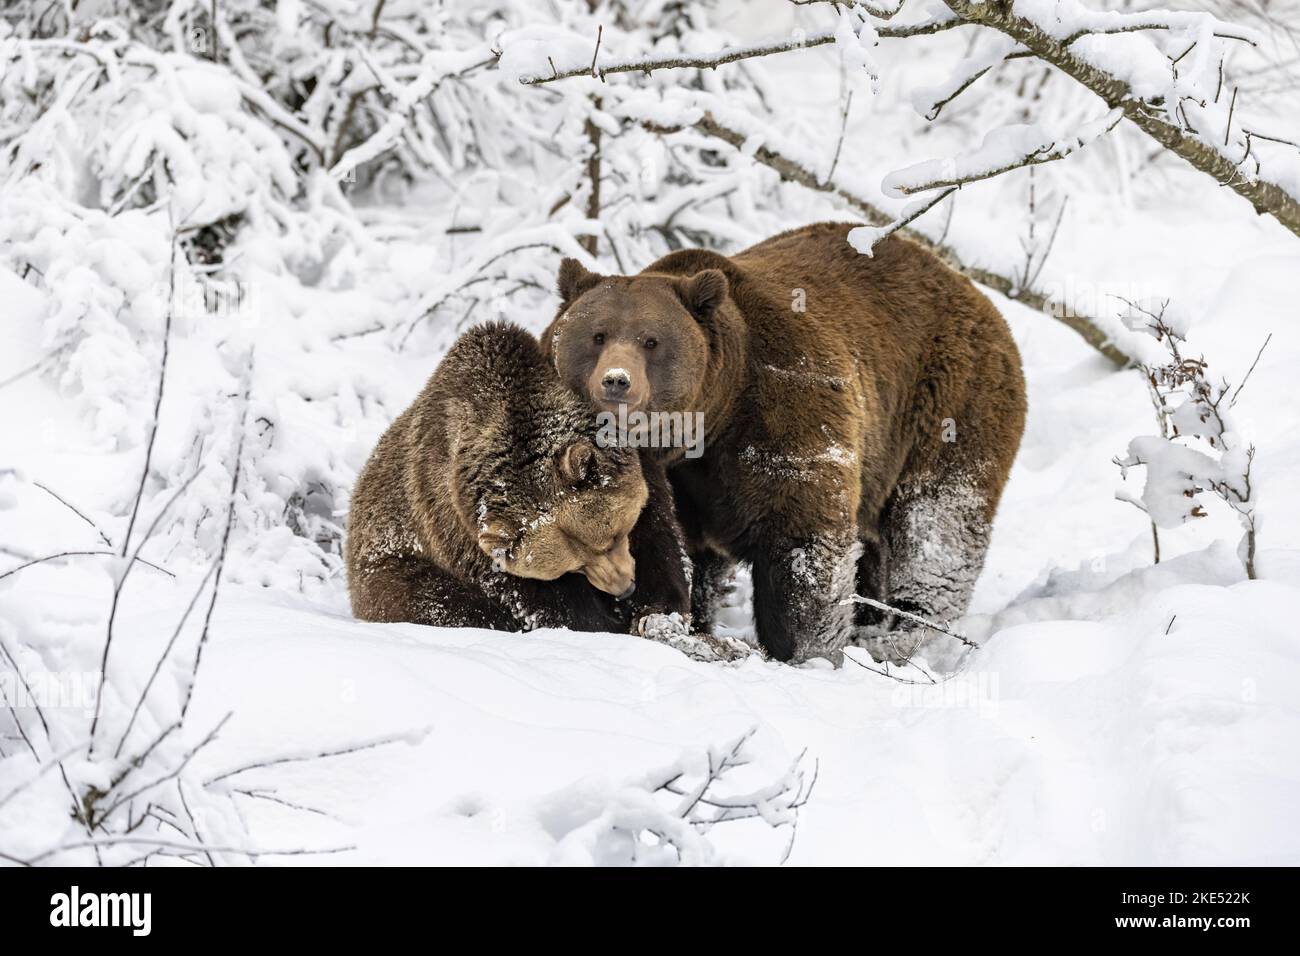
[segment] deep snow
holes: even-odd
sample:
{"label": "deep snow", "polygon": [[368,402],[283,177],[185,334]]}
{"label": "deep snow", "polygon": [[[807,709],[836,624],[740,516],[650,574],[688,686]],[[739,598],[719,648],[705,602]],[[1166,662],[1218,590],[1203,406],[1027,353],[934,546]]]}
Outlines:
{"label": "deep snow", "polygon": [[[1168,199],[1133,201],[1126,186],[1089,191],[1084,175],[1061,174],[1077,191],[1043,278],[1045,285],[1100,304],[1108,294],[1173,296],[1192,318],[1190,341],[1221,373],[1239,381],[1268,332],[1274,336],[1236,410],[1259,448],[1261,581],[1247,582],[1234,551],[1240,528],[1222,513],[1162,536],[1163,563],[1152,568],[1147,519],[1113,496],[1121,481],[1111,458],[1155,424],[1138,374],[1116,371],[1060,324],[994,295],[1022,350],[1030,391],[1030,421],[964,631],[987,644],[943,684],[903,684],[852,665],[703,664],[636,637],[543,631],[525,635],[362,624],[349,619],[342,580],[296,589],[303,570],[286,529],[262,529],[234,584],[223,585],[184,737],[189,748],[229,714],[215,741],[192,757],[193,779],[207,781],[247,764],[290,758],[217,781],[191,811],[208,844],[268,849],[354,848],[325,856],[260,856],[262,863],[608,863],[618,848],[599,838],[612,822],[660,823],[637,781],[754,729],[752,758],[732,790],[749,790],[775,780],[798,758],[818,772],[789,857],[792,863],[1300,864],[1300,833],[1291,820],[1300,799],[1300,547],[1300,505],[1289,480],[1300,471],[1300,412],[1292,379],[1300,348],[1294,332],[1300,256],[1293,238],[1202,177],[1170,167]],[[140,447],[116,451],[79,397],[36,372],[4,385],[0,420],[0,575],[29,555],[101,547],[91,527],[32,483],[43,481],[117,538],[139,475]],[[313,320],[309,340],[267,322],[260,361],[285,420],[296,424],[275,455],[361,461],[378,423],[327,422],[295,393],[330,387],[334,353],[311,347],[352,318],[390,307],[360,291],[305,290],[267,277],[261,308]],[[103,558],[85,557],[0,578],[0,639],[31,671],[89,672],[98,660],[112,578]],[[133,703],[204,569],[182,534],[146,552],[178,575],[136,568],[120,610],[109,692]],[[15,739],[0,737],[0,851],[23,859],[76,834],[56,773],[25,787],[32,768]],[[0,381],[42,359],[42,292],[3,271],[0,292],[6,315]],[[392,302],[436,296],[447,278],[420,261],[419,208],[367,210],[368,220],[411,235],[392,245]],[[188,401],[210,387],[212,360],[199,337],[176,344],[159,458],[175,471]],[[792,835],[751,820],[714,827],[694,861],[776,863]],[[437,354],[374,352],[360,375],[389,418],[416,392]],[[1014,248],[1021,214],[971,191],[952,221],[952,240],[967,249]],[[844,153],[870,179],[932,154],[892,141],[869,104],[854,122]],[[139,741],[172,718],[178,692],[167,681],[151,696]],[[832,92],[803,106],[802,123],[836,123]],[[75,784],[101,772],[73,751],[65,763]],[[744,579],[726,630],[748,632]],[[938,641],[927,664],[953,664],[957,649]],[[834,216],[833,206],[809,198],[807,221]],[[886,95],[903,69],[885,64]],[[88,863],[87,850],[52,859]],[[188,674],[189,655],[164,674]]]}
{"label": "deep snow", "polygon": [[[1261,454],[1269,475],[1262,581],[1245,582],[1232,548],[1198,527],[1165,534],[1165,550],[1187,552],[1152,569],[1142,517],[1111,497],[1119,479],[1106,455],[1143,426],[1148,409],[1135,373],[1114,373],[1052,322],[1004,301],[1029,371],[1032,418],[979,588],[970,634],[990,638],[954,678],[937,686],[900,684],[853,666],[796,668],[753,660],[731,666],[696,663],[665,647],[630,637],[541,632],[525,635],[359,624],[348,619],[341,592],[325,603],[242,585],[224,589],[195,699],[194,726],[202,731],[233,711],[216,743],[194,759],[205,778],[263,758],[320,753],[399,735],[400,741],[349,754],[249,771],[231,779],[330,815],[237,796],[249,833],[226,815],[203,822],[229,844],[270,848],[356,846],[332,861],[486,863],[589,859],[589,850],[572,850],[573,819],[556,824],[553,807],[607,806],[627,781],[756,726],[757,779],[775,778],[805,747],[820,769],[790,857],[793,863],[1296,863],[1300,839],[1288,816],[1300,799],[1297,610],[1294,514],[1277,481],[1297,452],[1287,428],[1261,429]],[[1295,415],[1287,405],[1286,274],[1300,259],[1251,259],[1234,269],[1197,326],[1207,342],[1247,304],[1250,323],[1280,330],[1251,383],[1257,422]],[[3,583],[6,612],[17,612],[17,638],[27,622],[61,637],[68,660],[98,645],[110,579],[101,568],[37,567]],[[116,680],[146,674],[190,590],[143,572],[124,605],[120,629],[133,637],[115,663]],[[7,541],[22,527],[28,540],[81,541],[89,530],[58,506],[29,501],[5,513]],[[711,837],[728,859],[776,862],[788,837],[752,821],[718,827]],[[34,802],[5,810],[6,851],[34,848],[62,818]],[[67,468],[77,443],[63,440],[54,454],[38,446],[49,426],[25,429],[12,417],[8,429],[25,469]],[[28,377],[10,408],[59,407],[49,386]],[[101,456],[85,456],[78,496],[92,496]],[[743,607],[728,616],[743,630]]]}

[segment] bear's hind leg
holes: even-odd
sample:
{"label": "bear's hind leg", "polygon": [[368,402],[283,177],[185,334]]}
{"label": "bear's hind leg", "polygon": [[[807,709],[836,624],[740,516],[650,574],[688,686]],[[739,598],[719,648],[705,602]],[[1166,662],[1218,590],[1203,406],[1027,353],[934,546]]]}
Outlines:
{"label": "bear's hind leg", "polygon": [[[989,496],[977,481],[957,475],[906,482],[896,490],[884,518],[884,534],[888,551],[886,604],[948,627],[965,613],[977,579],[982,569],[990,535]],[[867,646],[878,660],[904,660],[937,637],[939,633],[898,615],[883,614],[880,623],[868,628]]]}

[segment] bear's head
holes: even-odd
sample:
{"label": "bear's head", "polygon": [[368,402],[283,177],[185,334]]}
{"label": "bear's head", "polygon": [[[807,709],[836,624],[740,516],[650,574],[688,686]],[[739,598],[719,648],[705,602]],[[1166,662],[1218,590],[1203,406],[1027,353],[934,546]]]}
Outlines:
{"label": "bear's head", "polygon": [[517,327],[495,323],[470,330],[453,346],[439,371],[441,416],[447,439],[449,488],[462,525],[497,570],[528,579],[553,580],[569,573],[582,573],[594,587],[619,598],[631,594],[636,574],[628,538],[647,501],[648,491],[636,449],[601,445],[596,408],[560,381],[534,337]]}
{"label": "bear's head", "polygon": [[617,598],[628,598],[635,588],[635,564],[628,539],[646,503],[648,492],[636,455],[624,449],[601,449],[583,438],[556,451],[544,465],[548,476],[525,499],[485,501],[478,522],[478,546],[491,558],[496,569],[520,577],[552,581],[568,573],[582,573],[594,587]]}
{"label": "bear's head", "polygon": [[711,325],[728,296],[728,280],[719,269],[706,269],[688,277],[646,274],[628,277],[602,276],[589,272],[577,261],[567,257],[560,265],[558,288],[563,304],[546,345],[562,379],[605,411],[616,412],[621,404],[629,411],[690,411],[698,408],[710,356]]}

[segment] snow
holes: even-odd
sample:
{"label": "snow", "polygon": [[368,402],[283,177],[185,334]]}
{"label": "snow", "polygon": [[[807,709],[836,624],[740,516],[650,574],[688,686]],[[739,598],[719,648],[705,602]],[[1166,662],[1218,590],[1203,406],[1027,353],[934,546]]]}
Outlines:
{"label": "snow", "polygon": [[[1243,438],[1257,445],[1255,496],[1262,511],[1258,581],[1244,580],[1235,515],[1220,512],[1161,532],[1162,562],[1152,565],[1149,519],[1114,495],[1125,487],[1112,460],[1154,425],[1139,373],[1117,371],[1057,321],[994,294],[1022,353],[1030,390],[1028,426],[969,613],[954,628],[985,646],[972,653],[943,638],[928,646],[905,684],[856,665],[702,661],[643,637],[545,630],[522,635],[352,621],[332,537],[346,520],[347,490],[378,435],[415,394],[464,321],[463,283],[478,278],[540,287],[535,299],[489,298],[473,320],[502,314],[540,330],[554,312],[554,262],[570,254],[599,269],[574,240],[589,224],[578,200],[548,219],[512,215],[526,201],[548,209],[578,183],[543,164],[537,177],[486,171],[425,184],[394,202],[377,189],[345,216],[321,177],[296,209],[272,185],[295,183],[285,148],[232,107],[231,87],[179,69],[177,101],[145,87],[122,107],[125,135],[87,134],[113,198],[141,160],[126,143],[162,142],[182,123],[220,121],[186,147],[186,186],[215,213],[241,211],[278,228],[255,230],[233,247],[247,295],[217,313],[186,307],[176,319],[162,416],[139,522],[149,524],[181,482],[198,475],[145,549],[122,594],[104,704],[108,756],[191,599],[199,597],[130,734],[137,750],[174,721],[190,678],[208,593],[197,591],[219,547],[244,384],[252,383],[236,530],[185,725],[159,742],[153,774],[188,761],[182,784],[157,797],[158,814],[190,817],[206,845],[260,850],[258,863],[671,864],[917,864],[1299,864],[1300,683],[1300,500],[1290,491],[1300,467],[1300,412],[1294,396],[1296,239],[1204,177],[1176,164],[1147,166],[1122,131],[1038,173],[1039,203],[1073,197],[1039,285],[1109,321],[1128,348],[1159,347],[1121,324],[1117,296],[1174,299],[1170,315],[1219,374],[1240,380],[1268,332],[1274,335],[1233,412]],[[7,572],[41,555],[119,548],[140,476],[160,353],[159,280],[168,258],[166,208],[109,214],[89,198],[73,148],[55,138],[40,170],[0,188],[0,299],[6,306],[0,373],[0,658],[12,657],[55,722],[49,747],[73,785],[108,785],[118,764],[88,752],[87,728],[118,558],[88,554]],[[913,136],[912,92],[941,85],[965,46],[938,35],[952,56],[919,57],[884,40],[872,52],[880,93],[856,99],[836,178],[892,210],[876,184],[925,155],[964,156],[980,130],[1012,124],[995,110]],[[611,149],[606,160],[646,194],[637,211],[743,245],[795,224],[845,216],[829,201],[722,156],[707,184],[672,186]],[[825,176],[834,154],[841,102],[833,81],[843,51],[830,47],[772,58],[773,90],[791,119],[777,131],[738,108],[718,119]],[[40,771],[0,709],[0,860],[30,858],[86,836],[71,819],[61,773]],[[1015,266],[1024,236],[1024,174],[962,189],[951,221],[925,224],[973,262]],[[685,827],[681,796],[660,787],[678,774],[687,789],[739,740],[747,761],[718,783],[726,798],[755,798],[760,818]],[[607,116],[646,116],[665,126],[697,120],[704,97],[678,89],[631,92],[608,83]],[[516,73],[548,67],[545,51],[587,66],[595,43],[583,28],[503,44]],[[745,574],[717,629],[728,642],[753,638]],[[548,132],[579,113],[546,98],[518,124]],[[1051,129],[1077,130],[1099,107],[1062,96]],[[852,452],[836,447],[775,462],[781,468],[846,463]],[[640,140],[635,158],[666,168],[672,160],[657,139]],[[8,703],[28,700],[1,658],[0,689]],[[43,862],[93,863],[84,847],[42,857]],[[107,862],[129,862],[143,847],[101,847]],[[279,3],[303,34],[311,5]],[[482,228],[473,241],[442,234],[448,223]],[[643,833],[672,834],[681,855]],[[248,855],[226,849],[217,862],[244,863]]]}
{"label": "snow", "polygon": [[882,184],[882,191],[887,195],[899,198],[934,187],[936,183],[948,183],[986,178],[998,172],[1031,160],[1045,160],[1055,158],[1087,145],[1114,126],[1122,116],[1122,110],[1115,109],[1094,120],[1085,122],[1068,135],[1053,134],[1037,124],[1020,124],[998,128],[988,132],[979,148],[969,153],[947,159],[923,162],[889,174]]}
{"label": "snow", "polygon": [[[1100,367],[1064,332],[1018,306],[1002,303],[1025,352],[1031,382],[1030,429],[996,531],[980,604],[997,612],[969,619],[971,636],[989,640],[952,682],[934,687],[901,685],[854,666],[793,668],[752,658],[734,665],[700,663],[636,637],[542,631],[527,636],[352,622],[340,595],[313,600],[241,585],[224,589],[194,703],[195,726],[206,729],[232,712],[218,739],[194,761],[205,779],[251,762],[332,751],[398,736],[401,740],[338,756],[291,762],[239,774],[241,789],[273,788],[276,798],[326,811],[329,817],[250,797],[236,797],[249,834],[236,834],[234,820],[206,821],[218,842],[269,847],[356,847],[320,860],[380,863],[598,862],[607,858],[610,821],[658,819],[638,781],[657,768],[755,729],[757,780],[778,778],[805,747],[819,766],[815,789],[799,816],[791,863],[1293,864],[1300,859],[1300,837],[1286,821],[1300,794],[1295,744],[1300,737],[1300,652],[1293,641],[1299,566],[1273,580],[1246,582],[1225,545],[1191,551],[1153,568],[1122,546],[1146,531],[1129,509],[1107,500],[1115,479],[1105,455],[1131,425],[1111,415],[1119,398],[1140,421],[1147,413],[1138,380]],[[65,635],[63,657],[96,646],[108,572],[91,563],[33,569],[3,582],[3,640],[12,649],[29,627]],[[136,687],[192,586],[141,573],[122,610],[121,680]],[[695,851],[700,862],[777,862],[788,838],[758,821],[719,825]],[[3,512],[7,540],[34,543],[30,521],[49,526],[49,547],[79,540],[76,518],[10,483],[20,508]],[[67,822],[40,810],[36,786],[15,796],[0,828],[6,852],[26,852]],[[1259,307],[1281,316],[1290,303],[1260,295],[1255,278],[1296,260],[1252,261],[1235,273]],[[1079,523],[1122,547],[1047,583],[1023,580],[1031,568],[1041,577],[1094,550]],[[1280,350],[1255,372],[1262,405],[1284,381],[1288,353]],[[17,431],[25,467],[44,474],[48,454]],[[1293,513],[1266,533],[1280,557],[1299,523]],[[1273,454],[1295,457],[1296,439],[1274,430]],[[0,762],[0,799],[21,776]],[[1061,359],[1079,368],[1069,378],[1057,370]],[[47,387],[24,379],[29,396]],[[1226,288],[1211,303],[1234,299]]]}
{"label": "snow", "polygon": [[[591,66],[596,49],[596,35],[581,36],[570,30],[549,25],[537,24],[506,32],[500,37],[498,49],[503,53],[498,66],[506,75],[521,81],[530,77],[552,76],[552,63],[556,73]],[[602,36],[602,50],[609,53]]]}
{"label": "snow", "polygon": [[[944,689],[907,688],[848,665],[838,672],[749,661],[736,667],[694,663],[664,647],[629,637],[540,632],[526,637],[472,631],[434,632],[408,625],[362,626],[311,607],[291,607],[256,592],[231,592],[196,700],[200,726],[231,710],[236,714],[198,768],[206,776],[256,760],[326,751],[352,742],[429,728],[427,735],[351,754],[242,773],[240,782],[331,813],[337,820],[245,799],[255,845],[357,846],[335,862],[523,864],[573,860],[576,823],[560,827],[554,814],[576,815],[585,824],[623,809],[631,783],[653,768],[757,726],[763,769],[774,776],[806,746],[820,763],[816,788],[800,819],[792,863],[1077,863],[1295,863],[1300,841],[1283,822],[1300,793],[1293,752],[1300,716],[1291,692],[1300,674],[1288,621],[1297,600],[1294,587],[1265,582],[1231,586],[1177,585],[1151,593],[1124,580],[1110,588],[1101,609],[1054,608],[1052,619],[1004,627],[968,670]],[[717,841],[735,861],[776,862],[784,842],[762,826],[729,837],[719,827]]]}

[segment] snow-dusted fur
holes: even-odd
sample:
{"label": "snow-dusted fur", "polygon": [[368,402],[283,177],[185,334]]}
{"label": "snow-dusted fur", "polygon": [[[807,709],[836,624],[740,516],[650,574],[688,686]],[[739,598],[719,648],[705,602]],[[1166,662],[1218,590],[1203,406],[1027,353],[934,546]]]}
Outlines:
{"label": "snow-dusted fur", "polygon": [[[941,624],[950,624],[965,614],[988,547],[991,531],[986,498],[978,483],[962,473],[908,482],[896,490],[884,521],[883,538],[876,546],[885,557],[884,561],[865,559],[859,581],[861,594]],[[911,620],[863,605],[857,610],[860,627],[855,633],[855,642],[867,647],[878,660],[905,660],[940,634]]]}
{"label": "snow-dusted fur", "polygon": [[[652,461],[647,483],[636,450],[595,445],[595,411],[558,382],[531,334],[515,326],[492,324],[470,330],[455,344],[414,403],[382,437],[354,489],[347,540],[348,578],[354,614],[365,620],[524,630],[568,626],[579,630],[627,630],[638,618],[651,613],[689,613],[689,585],[665,478]],[[634,580],[635,554],[643,558],[644,585],[629,603],[613,601]]]}
{"label": "snow-dusted fur", "polygon": [[[755,626],[762,646],[777,660],[838,659],[855,621],[848,600],[861,588],[879,601],[894,592],[916,614],[953,618],[963,613],[987,546],[988,529],[1020,443],[1027,409],[1019,351],[999,313],[972,284],[923,247],[894,236],[880,243],[871,257],[856,254],[847,240],[850,224],[820,223],[783,232],[730,257],[700,248],[671,253],[632,276],[596,276],[569,259],[560,269],[562,308],[544,337],[562,378],[600,402],[603,371],[613,355],[633,371],[632,392],[640,408],[697,412],[706,424],[703,457],[690,460],[677,449],[665,451],[684,529],[701,570],[724,558],[753,567]],[[703,621],[713,620],[714,573],[703,573],[695,605]],[[871,552],[860,582],[854,570],[863,547]]]}

